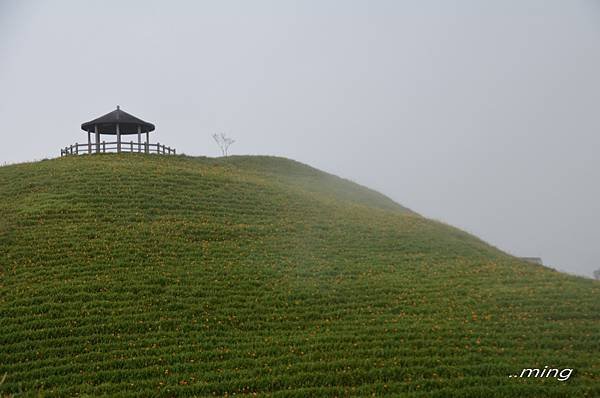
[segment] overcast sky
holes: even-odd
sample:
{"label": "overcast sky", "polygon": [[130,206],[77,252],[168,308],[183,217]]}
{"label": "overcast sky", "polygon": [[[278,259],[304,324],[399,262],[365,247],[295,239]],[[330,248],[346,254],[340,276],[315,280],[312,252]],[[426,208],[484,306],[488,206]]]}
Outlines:
{"label": "overcast sky", "polygon": [[79,125],[114,109],[118,103],[126,111],[157,125],[154,139],[190,155],[218,156],[211,134],[224,131],[238,141],[230,148],[233,154],[265,154],[289,157],[374,188],[425,216],[455,225],[516,256],[540,256],[548,266],[589,277],[600,265],[600,2],[594,0],[400,1],[396,0],[282,1],[44,1],[0,0],[0,162],[11,163],[58,156],[60,147],[88,139]]}

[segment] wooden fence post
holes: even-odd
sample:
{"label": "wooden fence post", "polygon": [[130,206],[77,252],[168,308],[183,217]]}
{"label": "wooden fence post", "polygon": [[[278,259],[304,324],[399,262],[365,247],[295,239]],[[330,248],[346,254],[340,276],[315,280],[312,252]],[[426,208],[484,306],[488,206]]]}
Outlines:
{"label": "wooden fence post", "polygon": [[133,141],[130,141],[130,152],[134,153],[132,152],[134,152],[133,149]]}
{"label": "wooden fence post", "polygon": [[104,141],[102,141],[102,150],[104,154],[106,151],[106,142]]}

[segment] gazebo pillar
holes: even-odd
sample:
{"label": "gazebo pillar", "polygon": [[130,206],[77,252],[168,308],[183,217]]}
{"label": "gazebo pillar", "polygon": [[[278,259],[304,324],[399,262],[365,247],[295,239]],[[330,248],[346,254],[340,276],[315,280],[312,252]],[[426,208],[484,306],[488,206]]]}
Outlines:
{"label": "gazebo pillar", "polygon": [[95,136],[96,140],[96,153],[99,153],[100,151],[100,135],[98,129],[98,124],[94,125]]}
{"label": "gazebo pillar", "polygon": [[116,124],[117,142],[117,152],[120,153],[121,151],[121,136],[120,132],[119,123]]}
{"label": "gazebo pillar", "polygon": [[146,143],[145,148],[146,146],[146,152],[148,153],[150,152],[149,141],[149,131],[147,131],[146,134]]}
{"label": "gazebo pillar", "polygon": [[141,152],[141,126],[139,125],[137,126],[138,142],[138,152]]}
{"label": "gazebo pillar", "polygon": [[87,130],[88,140],[88,154],[91,154],[91,133],[90,129]]}

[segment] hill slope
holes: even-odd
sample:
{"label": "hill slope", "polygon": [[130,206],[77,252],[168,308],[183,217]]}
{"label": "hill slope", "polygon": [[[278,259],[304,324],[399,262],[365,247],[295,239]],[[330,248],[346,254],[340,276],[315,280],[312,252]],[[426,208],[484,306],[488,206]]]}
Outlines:
{"label": "hill slope", "polygon": [[[600,396],[599,284],[518,261],[460,230],[418,216],[380,194],[293,161],[266,157],[235,157],[224,159],[126,155],[72,157],[0,168],[0,375],[7,373],[0,393],[34,395],[200,396],[256,393],[268,396],[318,396],[379,395],[422,397],[479,397]],[[508,378],[522,369],[545,366],[576,369],[570,380]]]}

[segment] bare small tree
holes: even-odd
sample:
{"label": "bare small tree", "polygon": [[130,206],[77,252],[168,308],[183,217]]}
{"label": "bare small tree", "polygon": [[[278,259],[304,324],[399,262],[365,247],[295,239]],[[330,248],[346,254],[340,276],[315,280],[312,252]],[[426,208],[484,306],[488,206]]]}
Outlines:
{"label": "bare small tree", "polygon": [[215,141],[220,148],[223,156],[228,156],[228,150],[231,144],[232,145],[235,141],[235,140],[226,136],[223,132],[219,134],[216,133],[212,135],[212,136]]}

